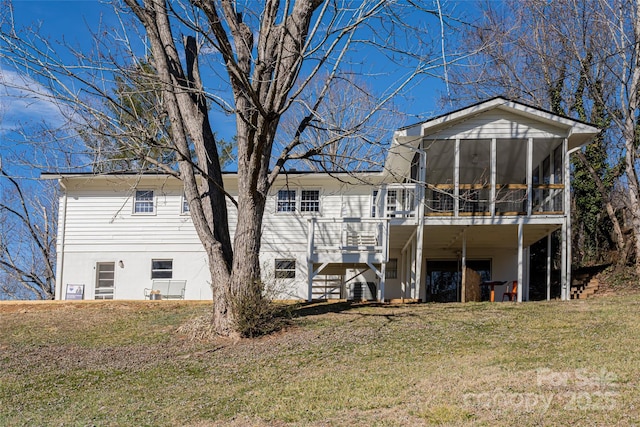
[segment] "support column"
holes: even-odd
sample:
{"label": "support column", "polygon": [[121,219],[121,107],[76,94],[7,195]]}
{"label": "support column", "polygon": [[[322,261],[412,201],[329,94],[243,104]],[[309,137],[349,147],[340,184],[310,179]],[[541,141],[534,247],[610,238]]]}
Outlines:
{"label": "support column", "polygon": [[518,259],[517,278],[518,282],[517,287],[517,302],[522,302],[523,298],[523,280],[524,276],[523,271],[523,252],[524,254],[523,245],[523,224],[521,220],[518,224],[518,253],[517,257]]}
{"label": "support column", "polygon": [[464,227],[462,235],[462,244],[461,267],[462,271],[461,278],[461,302],[466,302],[466,261],[467,253],[466,255],[467,247],[466,235],[467,229]]}
{"label": "support column", "polygon": [[313,265],[314,241],[315,224],[316,220],[315,218],[311,218],[308,222],[308,236],[307,259],[307,269],[308,291],[308,302],[312,302],[313,280],[314,276]]}
{"label": "support column", "polygon": [[552,235],[548,233],[547,238],[547,245],[546,276],[546,298],[548,302],[551,298],[551,251]]}
{"label": "support column", "polygon": [[401,295],[401,299],[404,303],[406,289],[406,285],[405,281],[406,273],[405,268],[406,266],[405,257],[406,259],[405,252],[404,248],[401,252],[401,253],[400,257],[398,261],[398,268],[400,275]]}
{"label": "support column", "polygon": [[422,283],[422,278],[423,252],[423,233],[424,227],[420,225],[418,228],[416,235],[416,273],[415,277],[416,285],[416,300],[420,298],[421,287]]}
{"label": "support column", "polygon": [[411,292],[413,300],[418,298],[417,294],[418,294],[415,278],[416,280],[416,244],[414,239],[411,244]]}
{"label": "support column", "polygon": [[566,218],[565,218],[562,225],[561,234],[561,300],[569,300],[569,290],[567,284],[567,254],[566,229],[567,231],[566,222]]}
{"label": "support column", "polygon": [[308,296],[307,300],[308,302],[312,302],[313,293],[313,262],[309,261],[307,263],[307,268],[308,290]]}
{"label": "support column", "polygon": [[385,295],[386,273],[386,266],[387,262],[383,262],[381,266],[380,276],[380,280],[379,281],[380,285],[378,291],[378,302],[385,302]]}
{"label": "support column", "polygon": [[[526,166],[527,174],[526,178],[527,188],[527,207],[526,211],[528,216],[532,216],[532,190],[533,154],[533,138],[529,137],[527,140],[527,149]],[[552,168],[552,164],[549,166]]]}
{"label": "support column", "polygon": [[411,281],[412,275],[411,252],[410,247],[405,252],[405,266],[406,270],[405,281],[406,282],[405,297],[412,299],[412,286]]}
{"label": "support column", "polygon": [[496,197],[497,171],[497,141],[495,137],[491,141],[491,155],[490,160],[491,164],[490,169],[490,186],[491,184],[490,193],[490,214],[493,218],[495,215],[495,201]]}
{"label": "support column", "polygon": [[455,139],[454,162],[454,217],[458,217],[459,213],[459,200],[460,196],[459,185],[460,160],[460,139]]}
{"label": "support column", "polygon": [[571,228],[571,211],[570,178],[570,160],[568,150],[568,140],[566,137],[563,142],[564,168],[564,176],[563,180],[564,184],[564,207],[565,225],[566,267],[566,281],[567,285],[566,292],[566,299],[570,300],[571,284],[572,247]]}
{"label": "support column", "polygon": [[524,289],[523,294],[523,301],[530,301],[530,259],[531,259],[530,254],[530,247],[526,247],[524,250],[524,258],[525,270],[523,282]]}
{"label": "support column", "polygon": [[420,298],[420,295],[422,283],[422,272],[424,255],[423,252],[424,234],[425,214],[426,182],[426,153],[421,150],[420,153],[420,162],[419,177],[420,181],[418,194],[419,196],[417,213],[416,246],[416,300]]}

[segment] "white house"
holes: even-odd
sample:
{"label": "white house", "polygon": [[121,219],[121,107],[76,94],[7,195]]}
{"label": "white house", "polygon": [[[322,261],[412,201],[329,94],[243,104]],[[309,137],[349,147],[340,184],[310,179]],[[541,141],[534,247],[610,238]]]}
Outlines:
{"label": "white house", "polygon": [[[529,246],[561,229],[561,297],[568,300],[571,266],[569,156],[600,132],[594,126],[499,97],[395,131],[383,171],[353,175],[318,173],[290,173],[279,178],[268,201],[263,225],[261,258],[266,282],[275,284],[281,299],[341,298],[391,300],[452,301],[465,300],[466,272],[474,269],[485,282],[494,282],[497,301],[516,281],[517,301],[529,299]],[[207,262],[191,220],[179,180],[165,174],[120,174],[101,175],[85,174],[44,174],[49,178],[58,178],[62,192],[60,201],[56,298],[113,299],[155,298],[154,288],[162,295],[190,299],[211,299]],[[225,189],[233,196],[237,190],[237,175],[224,175]],[[229,204],[232,232],[235,206]]]}

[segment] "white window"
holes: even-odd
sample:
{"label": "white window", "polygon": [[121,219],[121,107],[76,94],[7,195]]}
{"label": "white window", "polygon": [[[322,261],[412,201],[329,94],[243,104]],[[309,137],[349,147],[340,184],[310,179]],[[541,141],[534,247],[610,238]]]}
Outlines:
{"label": "white window", "polygon": [[319,190],[301,190],[301,199],[300,212],[320,212],[320,203]]}
{"label": "white window", "polygon": [[134,207],[134,214],[150,214],[154,213],[154,192],[151,190],[135,190]]}
{"label": "white window", "polygon": [[284,189],[278,191],[277,198],[277,212],[294,212],[296,209],[296,190],[290,190]]}
{"label": "white window", "polygon": [[172,279],[173,259],[153,259],[151,267],[151,279]]}
{"label": "white window", "polygon": [[280,279],[295,278],[295,269],[296,263],[295,259],[275,259],[275,278]]}
{"label": "white window", "polygon": [[396,258],[390,258],[386,265],[386,269],[385,276],[386,279],[396,279],[398,276],[398,259]]}
{"label": "white window", "polygon": [[397,207],[397,190],[388,190],[387,193],[386,207],[387,213],[387,217],[395,217],[395,212],[398,208]]}
{"label": "white window", "polygon": [[377,189],[372,191],[371,210],[371,217],[374,218],[376,217],[377,209],[377,201],[378,191]]}
{"label": "white window", "polygon": [[299,190],[283,189],[278,191],[277,196],[277,212],[293,212],[297,211],[305,213],[309,213],[320,212],[320,190]]}
{"label": "white window", "polygon": [[190,212],[190,208],[186,195],[183,194],[182,199],[181,213],[184,214],[189,214]]}

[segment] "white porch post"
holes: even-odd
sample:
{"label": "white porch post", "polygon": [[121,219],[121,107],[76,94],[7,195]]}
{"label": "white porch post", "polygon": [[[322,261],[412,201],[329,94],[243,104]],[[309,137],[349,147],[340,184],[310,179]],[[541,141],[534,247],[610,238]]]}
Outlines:
{"label": "white porch post", "polygon": [[533,138],[529,137],[527,140],[527,149],[526,166],[527,174],[526,178],[527,188],[527,207],[526,211],[528,216],[532,216],[532,184],[533,162]]}
{"label": "white porch post", "polygon": [[547,234],[547,245],[546,276],[546,285],[547,295],[546,299],[549,300],[551,299],[551,248],[552,238],[551,234]]}
{"label": "white porch post", "polygon": [[466,302],[466,272],[467,242],[466,233],[467,229],[464,227],[462,234],[462,244],[461,267],[462,271],[461,278],[462,283],[461,286],[461,302]]}
{"label": "white porch post", "polygon": [[567,284],[567,267],[566,269],[567,261],[567,236],[566,232],[567,228],[566,223],[566,218],[564,218],[561,231],[561,289],[561,300],[569,300],[569,292]]}
{"label": "white porch post", "polygon": [[313,262],[309,261],[307,263],[308,287],[308,296],[307,300],[308,302],[312,302],[313,293]]}
{"label": "white porch post", "polygon": [[454,217],[458,217],[459,213],[459,199],[460,195],[459,186],[460,159],[460,139],[455,139],[454,164]]}
{"label": "white porch post", "polygon": [[405,251],[405,292],[404,296],[410,299],[412,298],[411,275],[411,253],[410,248]]}
{"label": "white porch post", "polygon": [[523,287],[524,285],[523,300],[526,301],[530,301],[530,258],[531,260],[530,253],[530,247],[526,247],[524,250],[524,261],[525,267],[524,282]]}
{"label": "white porch post", "polygon": [[405,249],[401,250],[400,255],[398,259],[398,270],[400,282],[401,292],[401,299],[404,300],[405,285],[404,281],[405,271],[404,273],[405,257],[404,250]]}
{"label": "white porch post", "polygon": [[566,263],[566,300],[570,300],[571,284],[572,247],[571,228],[571,206],[570,183],[570,158],[568,150],[568,138],[563,139],[564,180],[564,204],[565,227]]}
{"label": "white porch post", "polygon": [[416,242],[415,275],[415,287],[416,291],[415,300],[419,299],[420,297],[422,282],[421,275],[422,277],[423,253],[423,231],[424,227],[421,225],[419,225],[417,230],[416,237]]}
{"label": "white porch post", "polygon": [[518,282],[517,287],[517,302],[522,302],[523,298],[522,291],[523,293],[523,277],[524,279],[523,269],[523,224],[521,219],[518,223],[518,253],[517,278]]}
{"label": "white porch post", "polygon": [[413,292],[411,284],[412,277],[412,250],[411,246],[415,235],[417,230],[412,233],[412,234],[407,241],[401,251],[402,255],[402,264],[403,268],[401,269],[403,273],[402,290],[402,298],[412,298]]}
{"label": "white porch post", "polygon": [[313,266],[313,257],[312,259],[314,248],[314,238],[315,226],[316,218],[310,218],[308,222],[308,237],[307,260],[307,269],[308,291],[308,302],[312,302],[313,282],[314,275]]}
{"label": "white porch post", "polygon": [[411,291],[413,299],[417,299],[417,292],[418,294],[415,278],[416,280],[416,244],[415,240],[412,240],[411,247]]}
{"label": "white porch post", "polygon": [[420,298],[422,283],[422,266],[424,257],[423,252],[424,231],[425,217],[426,176],[426,153],[421,150],[420,153],[420,160],[419,177],[420,181],[419,186],[419,197],[417,213],[418,216],[417,221],[416,240],[417,244],[416,249],[417,254],[416,257],[416,299]]}
{"label": "white porch post", "polygon": [[490,184],[491,186],[490,191],[490,214],[493,218],[495,215],[495,200],[496,196],[497,172],[497,141],[495,137],[491,141],[491,149],[490,160],[491,164],[490,169]]}
{"label": "white porch post", "polygon": [[386,266],[387,262],[383,262],[381,266],[380,276],[380,280],[379,281],[380,285],[378,291],[378,301],[381,302],[385,302],[385,292],[386,270]]}

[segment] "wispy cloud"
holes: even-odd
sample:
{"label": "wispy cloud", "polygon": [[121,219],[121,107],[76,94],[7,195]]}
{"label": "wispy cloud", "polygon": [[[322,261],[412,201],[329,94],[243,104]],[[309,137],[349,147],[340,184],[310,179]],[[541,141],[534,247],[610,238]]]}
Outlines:
{"label": "wispy cloud", "polygon": [[0,133],[4,133],[14,131],[30,124],[45,122],[54,126],[61,125],[65,120],[60,106],[56,103],[49,90],[31,78],[14,70],[0,67]]}

